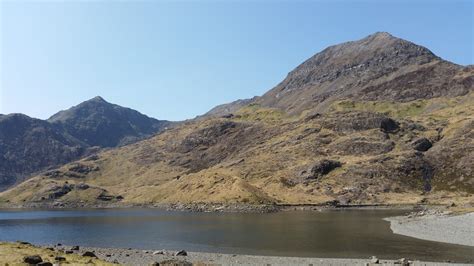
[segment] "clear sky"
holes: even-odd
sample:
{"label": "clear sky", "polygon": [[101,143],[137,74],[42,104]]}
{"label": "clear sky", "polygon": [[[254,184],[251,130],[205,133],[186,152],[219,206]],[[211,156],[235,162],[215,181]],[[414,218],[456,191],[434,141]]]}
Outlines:
{"label": "clear sky", "polygon": [[17,1],[0,0],[1,31],[0,40],[0,113],[20,112],[37,118],[46,118],[56,112],[98,95],[111,102],[133,108],[158,119],[181,120],[201,114],[218,104],[262,94],[273,87],[301,62],[329,45],[362,38],[376,31],[384,31],[427,47],[439,56],[461,65],[474,64],[473,24],[474,0],[421,1],[289,1],[177,1]]}

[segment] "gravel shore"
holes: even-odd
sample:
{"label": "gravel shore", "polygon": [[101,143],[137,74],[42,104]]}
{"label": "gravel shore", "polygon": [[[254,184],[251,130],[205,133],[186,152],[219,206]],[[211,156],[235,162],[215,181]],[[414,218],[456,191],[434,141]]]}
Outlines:
{"label": "gravel shore", "polygon": [[391,222],[391,229],[394,233],[421,239],[470,246],[474,246],[474,212],[457,215],[453,215],[446,213],[422,213],[421,215],[413,214],[408,216],[404,216],[387,218],[386,220]]}
{"label": "gravel shore", "polygon": [[[325,258],[284,257],[272,256],[261,256],[196,252],[187,252],[186,256],[175,255],[179,251],[163,250],[145,250],[112,248],[103,248],[81,247],[80,250],[74,252],[80,254],[86,251],[92,251],[96,254],[98,258],[108,262],[124,265],[151,265],[154,263],[159,263],[159,265],[256,265],[329,265],[337,266],[348,265],[403,265],[397,260],[381,260],[375,259],[377,263],[372,258],[362,259],[347,259]],[[460,264],[433,262],[411,261],[409,265],[470,265],[468,264]],[[62,250],[68,250],[72,247],[63,246],[54,248]]]}

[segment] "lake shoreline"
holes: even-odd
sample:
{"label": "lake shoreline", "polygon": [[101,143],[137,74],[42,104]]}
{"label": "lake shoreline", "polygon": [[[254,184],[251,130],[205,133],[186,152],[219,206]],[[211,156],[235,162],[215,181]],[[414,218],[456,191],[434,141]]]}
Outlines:
{"label": "lake shoreline", "polygon": [[343,205],[331,202],[322,204],[232,204],[210,203],[194,203],[188,204],[182,203],[160,204],[131,204],[127,205],[121,204],[88,205],[68,204],[59,204],[31,203],[19,205],[7,204],[0,204],[0,209],[12,210],[17,209],[59,209],[57,210],[72,209],[78,210],[85,209],[120,209],[135,208],[154,209],[168,211],[201,212],[243,213],[266,213],[290,211],[312,211],[335,210],[342,210],[353,209],[362,210],[366,209],[371,210],[377,209],[386,210],[408,210],[415,211],[435,207],[433,208],[446,207],[443,205],[419,204],[365,204]]}
{"label": "lake shoreline", "polygon": [[[342,265],[373,265],[377,264],[394,265],[404,265],[400,262],[410,263],[408,265],[469,265],[469,264],[446,262],[432,262],[412,260],[407,258],[391,259],[365,258],[326,258],[304,257],[268,256],[218,253],[194,252],[186,252],[175,250],[146,250],[126,248],[73,247],[61,245],[33,245],[19,242],[11,243],[0,242],[0,254],[2,254],[2,247],[9,246],[10,248],[9,252],[16,252],[21,249],[22,254],[34,255],[38,254],[42,256],[44,260],[54,262],[54,257],[59,256],[63,256],[67,258],[80,258],[86,252],[92,252],[98,259],[93,260],[100,265],[108,265],[103,263],[126,265],[159,265],[177,265],[264,265],[268,264],[275,265]],[[19,263],[17,255],[15,260],[10,263]]]}
{"label": "lake shoreline", "polygon": [[474,234],[474,212],[460,213],[444,211],[437,209],[431,209],[413,213],[405,216],[389,217],[384,219],[390,222],[390,227],[393,233],[412,237],[420,239],[446,243],[470,246],[474,246],[474,240],[472,237]]}

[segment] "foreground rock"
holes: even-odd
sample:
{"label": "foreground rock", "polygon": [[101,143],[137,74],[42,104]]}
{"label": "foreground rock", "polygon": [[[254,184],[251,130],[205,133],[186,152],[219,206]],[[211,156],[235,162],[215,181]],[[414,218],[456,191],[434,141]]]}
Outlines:
{"label": "foreground rock", "polygon": [[23,262],[30,264],[37,264],[44,261],[42,259],[39,255],[31,255],[33,256],[28,256],[24,257]]}

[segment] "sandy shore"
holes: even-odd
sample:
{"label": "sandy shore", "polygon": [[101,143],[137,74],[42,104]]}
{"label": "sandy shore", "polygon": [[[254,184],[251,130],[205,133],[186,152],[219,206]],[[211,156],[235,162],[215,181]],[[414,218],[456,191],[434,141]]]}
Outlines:
{"label": "sandy shore", "polygon": [[421,239],[463,245],[474,246],[474,212],[463,214],[435,213],[425,212],[427,213],[415,214],[417,213],[407,216],[393,217],[385,219],[391,222],[391,229],[394,233]]}

